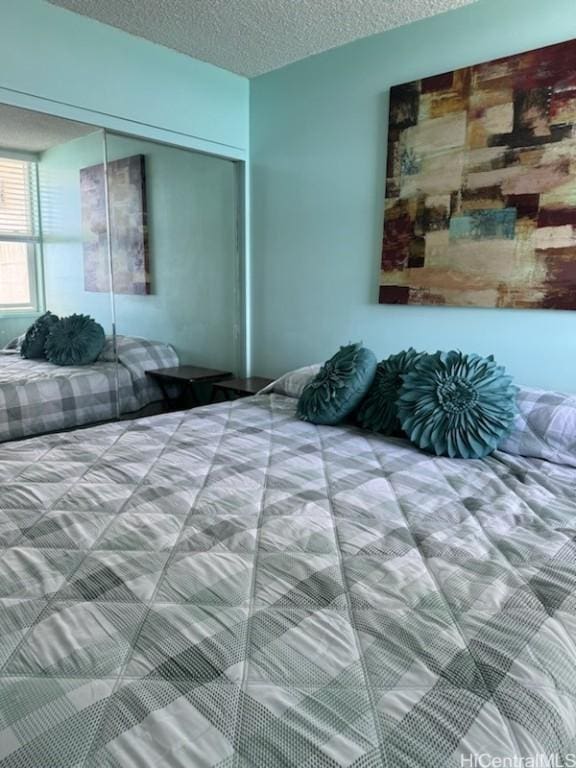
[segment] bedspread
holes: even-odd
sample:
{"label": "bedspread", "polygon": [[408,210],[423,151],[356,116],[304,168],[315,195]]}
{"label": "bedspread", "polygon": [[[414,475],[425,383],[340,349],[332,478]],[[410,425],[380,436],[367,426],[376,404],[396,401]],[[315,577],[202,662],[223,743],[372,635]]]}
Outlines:
{"label": "bedspread", "polygon": [[412,768],[475,765],[480,755],[507,759],[576,753],[576,469],[499,453],[483,460],[460,461],[428,456],[404,441],[383,438],[351,427],[316,427],[295,419],[295,400],[273,394],[198,409],[0,446],[0,757],[1,768],[63,766],[179,766]]}

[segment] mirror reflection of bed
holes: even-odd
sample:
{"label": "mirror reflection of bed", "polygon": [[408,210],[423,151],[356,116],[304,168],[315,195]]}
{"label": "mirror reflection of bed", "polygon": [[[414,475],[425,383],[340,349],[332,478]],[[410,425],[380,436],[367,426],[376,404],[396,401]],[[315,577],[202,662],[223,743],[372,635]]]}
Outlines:
{"label": "mirror reflection of bed", "polygon": [[[145,371],[188,364],[236,372],[240,370],[237,228],[237,176],[234,162],[60,118],[0,104],[0,442],[112,420],[153,414],[166,410],[166,393]],[[86,316],[102,330],[102,350],[86,364],[56,364],[43,353],[30,358],[20,352],[25,333],[49,311],[61,321],[77,315]]]}
{"label": "mirror reflection of bed", "polygon": [[145,371],[178,364],[178,356],[171,345],[133,337],[116,337],[108,336],[97,360],[90,364],[61,366],[44,359],[27,359],[20,354],[21,337],[15,339],[0,351],[0,442],[119,418],[149,415],[159,412],[164,395],[163,391]]}

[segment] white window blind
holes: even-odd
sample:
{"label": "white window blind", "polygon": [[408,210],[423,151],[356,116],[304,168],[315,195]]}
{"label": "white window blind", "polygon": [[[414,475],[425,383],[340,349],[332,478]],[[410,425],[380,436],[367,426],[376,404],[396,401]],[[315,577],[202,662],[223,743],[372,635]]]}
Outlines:
{"label": "white window blind", "polygon": [[35,200],[35,164],[31,162],[11,159],[0,158],[0,237],[29,238],[37,237],[37,220]]}
{"label": "white window blind", "polygon": [[0,311],[13,310],[28,310],[37,308],[36,250],[39,239],[39,229],[36,181],[36,164],[30,161],[5,158],[0,157]]}

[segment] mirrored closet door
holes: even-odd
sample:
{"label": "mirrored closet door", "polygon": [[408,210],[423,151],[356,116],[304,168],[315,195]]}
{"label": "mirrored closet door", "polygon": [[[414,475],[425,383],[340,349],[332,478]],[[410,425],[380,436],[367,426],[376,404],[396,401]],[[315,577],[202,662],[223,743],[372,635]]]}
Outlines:
{"label": "mirrored closet door", "polygon": [[[93,231],[88,234],[83,199],[81,169],[89,165],[104,168],[104,132],[100,128],[0,104],[0,442],[69,428],[114,417],[118,410],[113,334],[112,292],[103,293],[95,303],[86,291],[85,244],[92,239],[108,242],[105,219],[93,223]],[[70,345],[71,333],[74,328],[80,329],[79,339]],[[105,191],[105,178],[102,174],[101,192]],[[94,317],[92,328],[85,315]]]}
{"label": "mirrored closet door", "polygon": [[[55,314],[81,312],[85,301],[83,262],[84,227],[80,178],[80,169],[87,164],[104,166],[104,132],[99,128],[0,104],[0,346],[4,346],[25,332],[35,318],[49,310]],[[107,293],[94,308],[107,333],[112,333],[111,293]],[[106,224],[104,220],[95,225],[95,235],[106,244]]]}
{"label": "mirrored closet door", "polygon": [[239,373],[241,368],[241,301],[238,238],[238,168],[234,162],[25,110],[0,106],[0,442],[118,419],[163,412],[173,407],[174,388],[164,387],[148,372],[185,365],[203,366]]}
{"label": "mirrored closet door", "polygon": [[236,371],[239,366],[239,347],[237,335],[239,307],[237,230],[237,183],[235,162],[149,141],[106,133],[108,193],[110,212],[112,275],[116,329],[118,336],[143,336],[174,347],[180,363]]}

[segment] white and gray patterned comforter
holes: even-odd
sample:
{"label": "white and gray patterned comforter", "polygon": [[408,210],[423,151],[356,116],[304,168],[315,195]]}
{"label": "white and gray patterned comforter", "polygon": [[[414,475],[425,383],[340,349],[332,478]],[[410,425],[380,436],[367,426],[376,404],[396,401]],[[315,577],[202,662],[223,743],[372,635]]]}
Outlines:
{"label": "white and gray patterned comforter", "polygon": [[120,414],[134,412],[163,397],[160,387],[146,374],[146,370],[177,365],[178,359],[173,349],[167,345],[142,339],[119,336],[116,347],[110,338],[99,360],[88,366],[58,366],[42,360],[29,360],[22,358],[18,352],[0,352],[0,442],[116,418]]}
{"label": "white and gray patterned comforter", "polygon": [[499,453],[482,461],[443,460],[423,454],[405,442],[381,438],[352,428],[316,427],[295,419],[296,400],[273,394],[164,416],[40,438],[0,447],[0,695],[0,768],[64,766],[273,768],[277,766],[381,768],[456,768],[481,755],[507,759],[576,753],[576,469]]}

